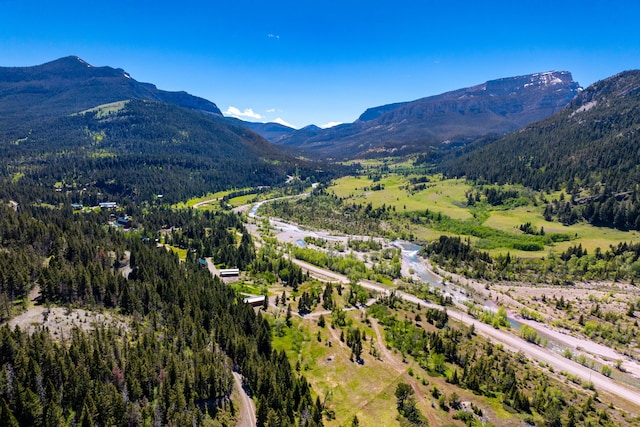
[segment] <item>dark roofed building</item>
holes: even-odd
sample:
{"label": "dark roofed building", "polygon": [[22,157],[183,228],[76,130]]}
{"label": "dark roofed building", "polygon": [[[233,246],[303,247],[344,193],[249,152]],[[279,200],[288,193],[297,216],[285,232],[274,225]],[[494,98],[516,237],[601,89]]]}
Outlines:
{"label": "dark roofed building", "polygon": [[132,224],[132,222],[129,218],[125,217],[119,217],[116,221],[115,223],[116,225],[124,228],[127,229],[131,228]]}

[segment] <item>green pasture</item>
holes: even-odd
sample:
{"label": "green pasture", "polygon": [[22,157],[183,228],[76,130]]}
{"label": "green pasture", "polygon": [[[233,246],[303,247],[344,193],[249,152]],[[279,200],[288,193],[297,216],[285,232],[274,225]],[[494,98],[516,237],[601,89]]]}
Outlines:
{"label": "green pasture", "polygon": [[221,191],[214,193],[209,193],[203,196],[197,197],[192,198],[184,202],[180,202],[172,206],[177,209],[184,208],[193,208],[196,204],[204,202],[211,201],[211,203],[215,203],[219,201],[223,197],[228,194],[234,190],[224,190],[226,191]]}
{"label": "green pasture", "polygon": [[[426,183],[427,189],[413,193],[409,193],[408,188],[401,188],[410,186],[409,180],[401,176],[392,174],[382,179],[376,183],[366,177],[346,177],[336,180],[331,189],[337,196],[354,202],[365,203],[371,203],[375,207],[379,207],[384,204],[388,206],[395,206],[397,212],[408,211],[423,211],[427,209],[436,212],[440,212],[456,219],[468,219],[473,216],[466,207],[466,201],[465,192],[473,188],[464,180],[460,179],[438,180]],[[372,191],[371,187],[377,184],[385,185],[383,190]]]}
{"label": "green pasture", "polygon": [[[546,234],[558,233],[567,234],[573,239],[567,242],[560,242],[553,244],[552,250],[559,253],[565,251],[568,247],[580,244],[586,249],[591,252],[599,247],[604,251],[611,245],[615,245],[619,242],[635,242],[640,241],[640,233],[636,231],[624,231],[603,227],[596,227],[584,222],[566,226],[556,221],[552,222],[546,221],[542,215],[544,207],[525,206],[503,211],[492,211],[490,217],[485,221],[484,225],[508,232],[521,233],[517,227],[529,221],[536,230],[543,227]],[[530,257],[534,254],[530,253],[526,257]]]}
{"label": "green pasture", "polygon": [[240,196],[236,197],[228,200],[228,202],[231,206],[236,207],[248,204],[252,202],[256,197],[258,195],[254,194],[246,194],[248,195]]}
{"label": "green pasture", "polygon": [[[412,193],[406,188],[411,185],[408,178],[392,173],[385,176],[377,182],[365,176],[349,176],[336,180],[330,190],[339,197],[354,203],[371,203],[375,207],[395,205],[396,212],[423,212],[427,210],[444,215],[452,219],[451,223],[430,227],[413,224],[406,222],[398,225],[414,235],[415,239],[428,241],[436,239],[441,235],[457,235],[468,237],[480,247],[494,254],[509,252],[514,256],[525,258],[536,258],[545,256],[550,250],[559,254],[571,246],[582,244],[582,248],[592,251],[599,247],[603,250],[622,241],[640,241],[640,233],[633,231],[629,232],[594,226],[583,222],[569,226],[565,226],[558,222],[550,222],[543,219],[544,203],[513,207],[505,206],[494,207],[483,204],[468,208],[465,193],[474,188],[464,179],[452,179],[442,180],[437,176],[431,176],[424,190]],[[544,250],[532,251],[518,250],[519,245],[538,238],[526,235],[519,230],[519,226],[528,222],[537,230],[544,227],[545,235],[564,234],[570,237],[569,241],[549,242],[544,246]],[[537,194],[537,199],[555,200],[560,198],[562,191]],[[517,186],[500,186],[501,189],[527,190]],[[371,189],[378,184],[385,188],[375,191]],[[477,236],[481,233],[488,237]]]}

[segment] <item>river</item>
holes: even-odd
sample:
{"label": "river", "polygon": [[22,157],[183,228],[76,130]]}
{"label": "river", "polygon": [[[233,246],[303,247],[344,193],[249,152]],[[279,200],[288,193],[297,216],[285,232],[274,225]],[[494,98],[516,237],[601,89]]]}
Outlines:
{"label": "river", "polygon": [[[469,296],[468,290],[458,284],[445,280],[429,268],[427,262],[419,256],[420,246],[413,243],[401,240],[397,240],[391,243],[391,246],[401,249],[403,269],[404,275],[410,275],[422,282],[441,290],[445,296],[450,296],[458,310],[467,311],[465,303],[482,304],[483,310],[497,311],[499,306],[491,300],[473,301]],[[583,348],[595,349],[594,354],[605,354],[597,349],[600,345],[584,339],[578,339],[551,330],[547,325],[518,318],[508,311],[507,320],[513,330],[518,331],[524,323],[535,329],[547,349],[561,356],[568,349],[577,356]],[[308,236],[333,241],[341,240],[345,241],[349,238],[366,238],[362,236],[336,236],[327,231],[309,230],[282,220],[270,219],[270,225],[276,231],[276,235],[279,241],[291,243],[301,247],[305,246],[304,237]],[[640,381],[636,377],[638,370],[636,364],[626,360],[625,364],[634,375],[614,370],[613,376],[618,380],[636,388],[640,388]],[[249,210],[249,217],[259,219],[257,212],[260,206],[269,200],[257,203]],[[619,359],[627,359],[620,355]],[[601,363],[596,364],[596,370]]]}

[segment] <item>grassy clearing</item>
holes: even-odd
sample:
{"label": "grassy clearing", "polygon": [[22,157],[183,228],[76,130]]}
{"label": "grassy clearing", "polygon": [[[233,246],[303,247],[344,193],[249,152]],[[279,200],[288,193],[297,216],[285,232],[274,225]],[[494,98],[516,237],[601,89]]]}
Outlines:
{"label": "grassy clearing", "polygon": [[171,249],[171,251],[178,255],[179,259],[182,260],[186,260],[187,253],[187,249],[184,249],[173,246],[168,245],[164,245]]}
{"label": "grassy clearing", "polygon": [[[495,233],[482,233],[490,237],[482,237],[463,227],[435,227],[406,223],[402,225],[420,240],[433,240],[442,235],[458,235],[471,238],[472,242],[493,254],[509,252],[513,255],[523,258],[538,258],[546,256],[549,250],[558,253],[565,252],[570,246],[581,245],[590,252],[599,247],[603,250],[622,241],[635,242],[640,241],[640,233],[633,231],[628,232],[600,227],[595,227],[583,222],[567,227],[558,222],[550,222],[543,219],[544,204],[513,207],[503,206],[476,205],[476,207],[468,207],[466,193],[474,188],[463,179],[440,180],[439,176],[430,176],[426,188],[413,192],[408,191],[411,178],[392,173],[384,176],[376,182],[365,176],[351,176],[338,179],[330,189],[335,195],[353,203],[371,203],[374,209],[383,205],[394,206],[397,212],[423,212],[427,210],[447,216],[456,222],[474,219],[488,230],[495,230]],[[518,226],[529,222],[536,229],[544,228],[545,234],[566,234],[572,239],[568,241],[547,243],[543,250],[529,251],[517,249],[521,243],[534,236],[523,235]],[[555,200],[561,197],[562,191],[551,193],[537,194],[537,199]],[[518,186],[501,186],[502,190],[523,190]],[[381,189],[373,191],[379,184]]]}
{"label": "grassy clearing", "polygon": [[[459,179],[426,182],[426,189],[411,193],[407,191],[408,180],[401,176],[392,174],[376,183],[365,177],[347,177],[336,180],[335,185],[330,188],[338,197],[361,203],[372,203],[373,207],[379,207],[384,204],[388,206],[395,206],[397,211],[423,211],[427,209],[445,214],[456,219],[468,219],[473,216],[466,207],[466,201],[465,192],[472,188],[466,181]],[[371,191],[371,187],[377,184],[383,185],[384,189],[376,191]]]}
{"label": "grassy clearing", "polygon": [[115,113],[123,109],[129,103],[128,99],[123,101],[119,101],[111,103],[100,105],[83,111],[76,114],[84,114],[96,112],[97,118],[102,118],[107,116],[110,114]]}
{"label": "grassy clearing", "polygon": [[255,199],[257,195],[255,194],[250,194],[246,195],[233,198],[228,200],[228,204],[229,204],[234,207],[245,205],[250,203]]}
{"label": "grassy clearing", "polygon": [[520,232],[516,229],[522,224],[529,222],[536,228],[544,227],[545,233],[561,233],[571,235],[573,240],[566,242],[559,242],[553,245],[553,251],[560,253],[564,251],[569,247],[580,244],[586,249],[591,252],[599,247],[603,250],[622,241],[635,242],[640,241],[640,234],[636,231],[624,231],[601,227],[596,227],[584,222],[569,226],[565,226],[558,222],[550,222],[545,220],[542,215],[544,207],[525,206],[505,211],[497,211],[491,212],[491,216],[485,221],[484,225],[508,232]]}
{"label": "grassy clearing", "polygon": [[[368,355],[369,342],[365,343],[364,364],[359,365],[349,360],[350,351],[345,344],[339,341],[340,329],[335,329],[332,334],[331,326],[320,328],[315,320],[296,318],[284,337],[274,337],[274,348],[286,351],[293,364],[300,360],[301,371],[310,382],[322,400],[326,399],[327,406],[335,412],[335,420],[324,420],[325,426],[336,426],[345,425],[355,414],[362,425],[398,425],[396,418],[397,413],[394,392],[396,386],[402,379],[403,375],[398,373],[390,366]],[[349,313],[350,319],[354,315],[359,318],[359,313]],[[321,341],[316,340],[319,331]],[[366,332],[369,338],[372,332]],[[427,407],[420,410],[426,411]]]}
{"label": "grassy clearing", "polygon": [[[326,406],[334,415],[333,419],[325,417],[324,424],[329,427],[349,425],[355,414],[361,425],[398,426],[395,392],[398,383],[403,382],[414,386],[417,407],[429,419],[429,425],[458,425],[453,418],[455,410],[446,411],[440,408],[436,398],[431,393],[434,387],[449,396],[456,392],[462,402],[473,402],[482,410],[494,426],[513,426],[521,421],[521,415],[509,413],[502,405],[500,396],[489,397],[477,395],[470,391],[446,382],[446,375],[425,371],[410,357],[405,357],[394,349],[380,348],[374,328],[358,309],[346,313],[347,328],[331,328],[330,315],[325,315],[327,322],[325,327],[318,327],[317,316],[309,315],[303,318],[294,315],[291,327],[284,326],[284,307],[269,307],[270,320],[281,327],[274,327],[274,349],[286,352],[293,366],[297,365]],[[350,360],[351,350],[339,339],[341,331],[355,326],[364,331],[366,338],[363,342],[363,364],[358,364]],[[393,314],[399,318],[415,317],[415,310],[400,310]],[[380,357],[376,358],[370,352],[372,341]],[[384,327],[379,324],[380,331],[384,335]]]}
{"label": "grassy clearing", "polygon": [[190,199],[185,202],[180,202],[172,206],[177,209],[184,208],[193,208],[196,204],[208,201],[210,201],[213,203],[217,202],[225,196],[232,192],[232,190],[225,190],[227,191],[222,191],[215,193],[209,193],[206,195],[199,197],[195,197]]}

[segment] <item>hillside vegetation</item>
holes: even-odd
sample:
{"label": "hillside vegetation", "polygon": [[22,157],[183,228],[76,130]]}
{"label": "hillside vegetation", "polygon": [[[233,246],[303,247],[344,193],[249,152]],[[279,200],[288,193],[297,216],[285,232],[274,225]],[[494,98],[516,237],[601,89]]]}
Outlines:
{"label": "hillside vegetation", "polygon": [[640,228],[640,211],[638,190],[640,154],[638,143],[640,136],[640,71],[628,71],[596,83],[582,92],[565,109],[546,120],[528,126],[497,141],[447,157],[437,167],[448,176],[464,176],[477,182],[494,183],[518,183],[536,190],[552,190],[565,189],[571,199],[548,205],[545,218],[556,218],[567,225],[583,219],[595,225],[636,230]]}

